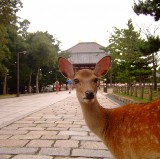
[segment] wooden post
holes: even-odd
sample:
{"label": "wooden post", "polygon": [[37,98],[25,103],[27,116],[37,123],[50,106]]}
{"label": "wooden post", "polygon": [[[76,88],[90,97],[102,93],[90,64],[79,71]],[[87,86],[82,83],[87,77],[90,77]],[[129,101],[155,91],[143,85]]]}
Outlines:
{"label": "wooden post", "polygon": [[152,86],[149,86],[149,99],[151,102],[152,98]]}
{"label": "wooden post", "polygon": [[134,94],[136,98],[137,96],[137,86],[135,86],[134,89]]}
{"label": "wooden post", "polygon": [[116,93],[118,93],[118,86],[116,86]]}
{"label": "wooden post", "polygon": [[157,88],[158,92],[158,98],[160,98],[160,87]]}
{"label": "wooden post", "polygon": [[118,90],[116,89],[118,89],[116,85],[115,88],[115,92],[118,93]]}
{"label": "wooden post", "polygon": [[126,95],[126,86],[124,86],[124,92]]}
{"label": "wooden post", "polygon": [[121,93],[123,94],[124,93],[123,90],[123,86],[121,86]]}
{"label": "wooden post", "polygon": [[140,98],[144,99],[143,98],[144,92],[144,88],[145,87],[141,86],[141,94]]}
{"label": "wooden post", "polygon": [[130,89],[130,95],[133,96],[133,86],[131,86]]}
{"label": "wooden post", "polygon": [[118,88],[118,93],[121,93],[121,89],[119,85]]}
{"label": "wooden post", "polygon": [[129,86],[127,86],[127,95],[129,95]]}
{"label": "wooden post", "polygon": [[113,85],[113,94],[115,91],[115,87]]}

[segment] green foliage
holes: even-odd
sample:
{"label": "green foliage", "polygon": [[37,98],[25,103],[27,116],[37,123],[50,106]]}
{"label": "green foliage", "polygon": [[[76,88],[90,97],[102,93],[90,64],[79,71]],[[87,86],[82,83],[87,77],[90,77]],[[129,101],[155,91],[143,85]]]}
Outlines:
{"label": "green foliage", "polygon": [[160,66],[157,70],[157,82],[160,83]]}
{"label": "green foliage", "polygon": [[159,51],[160,47],[160,40],[159,36],[155,36],[155,38],[153,35],[149,35],[148,37],[147,35],[147,40],[143,40],[139,46],[140,49],[143,54],[149,57],[150,57],[153,67],[153,74],[154,88],[156,91],[157,87],[157,83],[156,70],[158,66],[159,57],[157,52]]}
{"label": "green foliage", "polygon": [[29,27],[30,23],[26,18],[25,20],[24,20],[20,22],[19,21],[19,25],[18,34],[21,35],[25,40],[28,34],[28,31],[27,31]]}
{"label": "green foliage", "polygon": [[34,63],[32,64],[36,67],[34,68],[39,68],[44,65],[50,66],[54,66],[53,65],[55,62],[57,54],[57,52],[56,48],[52,43],[54,40],[50,37],[48,37],[48,32],[47,34],[42,32],[35,32],[37,33],[32,33],[27,37],[27,41],[29,45],[29,50],[30,56],[31,56]]}
{"label": "green foliage", "polygon": [[[60,43],[57,39],[47,32],[28,33],[27,29],[28,30],[30,23],[27,19],[20,21],[16,14],[23,7],[21,0],[1,0],[0,3],[0,84],[1,82],[0,89],[0,93],[2,93],[3,84],[7,85],[10,90],[10,93],[16,93],[17,73],[17,53],[19,53],[20,78],[19,83],[20,81],[20,91],[24,93],[25,86],[30,85],[35,86],[35,82],[36,74],[38,75],[40,83],[46,85],[53,83],[56,78],[60,78],[61,80],[60,73],[57,71],[58,67],[56,62],[58,54],[60,51],[59,47]],[[7,84],[3,82],[4,77],[6,78],[7,75]],[[21,53],[27,51],[27,55]],[[33,79],[32,82],[30,79]],[[41,72],[39,71],[41,68]],[[32,74],[32,78],[31,77]]]}
{"label": "green foliage", "polygon": [[154,37],[153,35],[149,36],[147,40],[140,41],[142,42],[140,43],[139,47],[141,51],[144,55],[149,55],[153,53],[158,52],[160,48],[160,40],[159,36]]}
{"label": "green foliage", "polygon": [[6,37],[7,37],[7,32],[6,28],[2,25],[0,25],[0,61],[1,63],[4,59],[5,61],[6,55],[9,51],[7,47],[7,43],[8,41]]}
{"label": "green foliage", "polygon": [[[17,38],[17,30],[16,23],[18,18],[16,15],[16,14],[21,7],[22,9],[22,4],[20,0],[14,0],[10,1],[6,0],[1,0],[0,3],[0,78],[3,82],[3,78],[6,78],[7,74],[8,76],[10,72],[9,68],[11,64],[12,66],[12,61],[14,56],[11,53],[13,50],[15,53],[17,42],[15,39]],[[3,92],[6,92],[6,90],[3,90]],[[2,84],[6,85],[6,83],[4,83]]]}
{"label": "green foliage", "polygon": [[6,26],[7,25],[11,24],[15,24],[17,22],[17,18],[16,14],[20,9],[21,7],[22,9],[22,2],[19,0],[1,0],[0,3],[0,24],[2,24]]}
{"label": "green foliage", "polygon": [[141,37],[140,36],[140,32],[135,31],[131,20],[129,20],[127,24],[128,29],[122,29],[114,28],[114,33],[112,34],[111,35],[109,40],[110,44],[106,49],[109,50],[112,57],[112,75],[114,78],[114,82],[123,82],[131,83],[136,80],[137,81],[142,81],[144,77],[145,76],[149,76],[151,72],[151,68],[149,66],[150,62],[148,58],[142,57],[145,55],[140,51],[139,46],[142,41]]}
{"label": "green foliage", "polygon": [[8,72],[7,65],[10,59],[10,52],[8,47],[7,46],[8,42],[7,38],[8,34],[7,33],[7,29],[4,27],[5,26],[0,24],[0,74],[3,78],[7,73]]}
{"label": "green foliage", "polygon": [[71,56],[69,52],[63,51],[59,53],[58,56],[58,57],[62,57],[67,59]]}
{"label": "green foliage", "polygon": [[133,9],[134,11],[137,15],[141,14],[148,15],[148,14],[154,17],[155,21],[158,21],[160,18],[160,1],[158,0],[144,0],[146,1],[141,0],[141,1],[139,0],[138,3],[134,3]]}
{"label": "green foliage", "polygon": [[[38,32],[34,33],[29,33],[26,39],[26,40],[28,44],[28,51],[29,53],[27,57],[28,59],[28,65],[32,71],[34,73],[35,73],[37,78],[39,78],[40,86],[45,86],[49,84],[52,84],[54,80],[57,75],[55,69],[54,69],[56,64],[58,52],[59,52],[59,41],[47,32]],[[36,79],[36,86],[38,86],[38,82]],[[39,71],[40,69],[40,73]],[[38,75],[39,73],[39,77]],[[58,71],[58,68],[57,69]]]}

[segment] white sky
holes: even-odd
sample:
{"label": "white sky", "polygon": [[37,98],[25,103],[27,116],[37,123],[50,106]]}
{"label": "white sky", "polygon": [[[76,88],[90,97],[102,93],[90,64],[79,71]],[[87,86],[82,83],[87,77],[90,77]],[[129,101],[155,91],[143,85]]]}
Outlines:
{"label": "white sky", "polygon": [[20,0],[23,4],[23,8],[21,10],[18,14],[20,17],[28,20],[31,22],[30,27],[28,31],[30,32],[43,31],[47,31],[55,37],[61,42],[61,49],[63,50],[68,49],[73,46],[80,42],[91,42],[95,41],[103,46],[107,46],[109,44],[108,42],[110,33],[113,31],[112,27],[122,28],[126,28],[126,25],[130,17],[133,21],[134,27],[138,28],[137,26],[141,27],[145,25],[146,26],[152,25],[154,26],[160,23],[155,23],[153,17],[141,15],[137,16],[134,12],[132,8],[134,1],[132,0]]}

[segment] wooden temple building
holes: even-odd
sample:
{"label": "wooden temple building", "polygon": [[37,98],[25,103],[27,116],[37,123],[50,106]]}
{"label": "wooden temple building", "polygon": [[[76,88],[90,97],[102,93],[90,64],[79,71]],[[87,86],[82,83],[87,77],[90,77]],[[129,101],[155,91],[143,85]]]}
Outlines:
{"label": "wooden temple building", "polygon": [[68,59],[73,65],[76,71],[77,70],[86,68],[93,69],[94,69],[96,63],[103,57],[109,54],[103,50],[103,46],[95,42],[80,42],[66,51],[70,53],[70,58]]}

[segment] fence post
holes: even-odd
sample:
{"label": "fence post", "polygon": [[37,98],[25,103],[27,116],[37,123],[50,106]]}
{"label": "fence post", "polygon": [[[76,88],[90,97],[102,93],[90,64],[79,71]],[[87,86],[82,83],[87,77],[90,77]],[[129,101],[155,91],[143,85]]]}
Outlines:
{"label": "fence post", "polygon": [[157,88],[158,92],[158,98],[160,98],[160,87]]}
{"label": "fence post", "polygon": [[123,93],[123,89],[121,85],[120,87],[120,93],[122,94]]}
{"label": "fence post", "polygon": [[152,98],[152,86],[149,86],[149,99],[151,102]]}
{"label": "fence post", "polygon": [[126,94],[126,86],[124,86],[124,94]]}
{"label": "fence post", "polygon": [[129,86],[127,86],[127,95],[129,95]]}
{"label": "fence post", "polygon": [[115,93],[115,86],[113,86],[113,93]]}
{"label": "fence post", "polygon": [[134,96],[137,97],[137,86],[135,86],[134,89]]}
{"label": "fence post", "polygon": [[118,92],[119,88],[120,87],[116,86],[116,93],[120,93]]}
{"label": "fence post", "polygon": [[141,86],[141,97],[140,95],[141,99],[143,99],[144,92],[144,88],[145,87]]}
{"label": "fence post", "polygon": [[120,93],[120,86],[118,86],[118,93]]}
{"label": "fence post", "polygon": [[120,90],[118,85],[117,88],[117,93],[120,93]]}
{"label": "fence post", "polygon": [[116,92],[119,93],[119,87],[117,85]]}
{"label": "fence post", "polygon": [[131,86],[130,89],[130,95],[133,96],[133,86]]}

